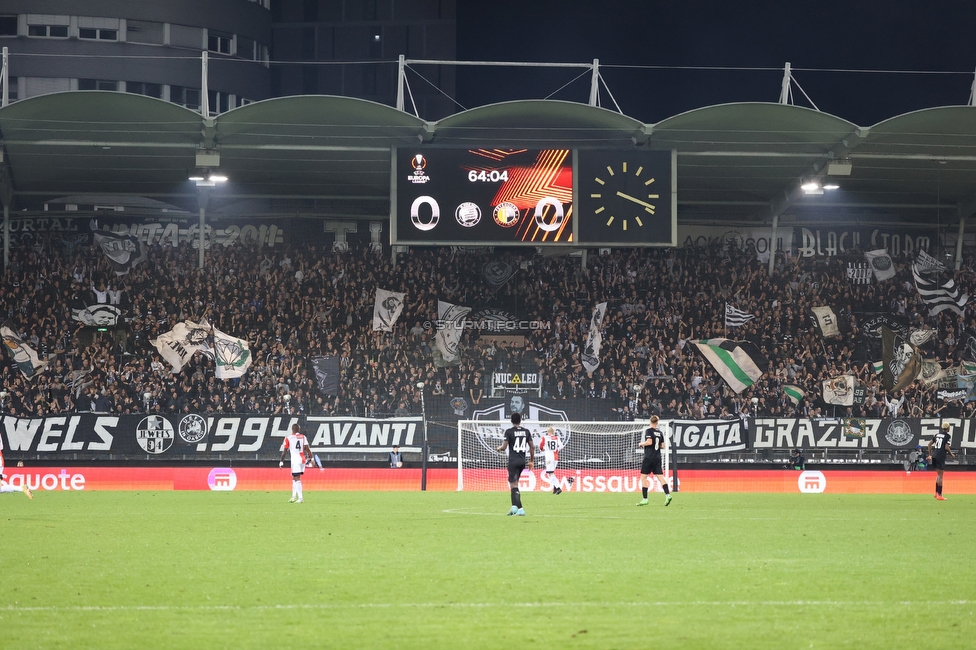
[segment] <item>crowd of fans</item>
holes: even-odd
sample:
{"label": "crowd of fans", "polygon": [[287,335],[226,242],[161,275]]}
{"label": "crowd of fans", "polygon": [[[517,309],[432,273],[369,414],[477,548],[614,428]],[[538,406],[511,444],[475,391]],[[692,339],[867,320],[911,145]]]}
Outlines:
{"label": "crowd of fans", "polygon": [[[975,320],[946,311],[933,318],[914,288],[908,258],[895,260],[900,270],[893,280],[854,286],[847,278],[847,262],[862,257],[800,258],[779,256],[773,275],[754,253],[727,247],[590,251],[584,268],[578,256],[541,257],[531,251],[415,248],[395,256],[365,248],[336,252],[324,246],[220,247],[207,251],[205,270],[197,269],[197,251],[189,247],[149,246],[147,260],[120,277],[95,246],[64,247],[51,238],[13,252],[0,289],[0,308],[8,327],[18,332],[50,365],[30,380],[9,362],[2,366],[0,401],[5,412],[21,416],[68,412],[163,413],[204,412],[387,415],[421,411],[417,382],[424,381],[433,395],[460,396],[475,406],[490,395],[493,371],[540,371],[545,398],[602,400],[608,417],[626,418],[657,413],[667,417],[781,416],[785,417],[975,415],[969,403],[940,399],[935,388],[917,381],[898,395],[885,392],[871,364],[881,358],[880,340],[866,336],[861,325],[872,316],[889,313],[915,328],[934,328],[939,334],[923,346],[924,356],[951,367],[967,357]],[[241,380],[216,380],[212,361],[200,353],[176,375],[149,342],[181,321],[204,318],[229,334],[248,340],[254,363]],[[550,324],[527,332],[523,345],[467,329],[460,340],[460,364],[440,367],[434,339],[439,300],[467,306],[494,306],[518,317]],[[749,340],[768,358],[768,369],[755,386],[734,394],[690,342],[713,337]],[[851,373],[866,389],[865,403],[849,407],[827,406],[820,401],[822,380]],[[72,320],[72,309],[101,302],[117,303],[127,316],[125,326],[101,332]],[[406,292],[405,307],[392,332],[373,332],[372,317],[376,288]],[[599,368],[590,374],[580,359],[595,304],[607,301]],[[341,357],[342,378],[338,395],[322,394],[309,359],[320,355]],[[840,337],[823,338],[810,322],[811,307],[832,306],[843,327]],[[756,316],[746,326],[726,328],[725,303]],[[485,279],[484,266],[502,261],[512,276]],[[800,386],[808,396],[795,405],[782,390],[784,385]],[[974,276],[965,268],[954,276],[962,286],[972,288]]]}

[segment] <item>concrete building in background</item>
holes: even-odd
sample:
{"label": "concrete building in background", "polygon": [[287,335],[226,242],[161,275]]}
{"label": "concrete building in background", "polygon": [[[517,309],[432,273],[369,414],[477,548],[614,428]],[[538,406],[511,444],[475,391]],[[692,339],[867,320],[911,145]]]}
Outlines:
{"label": "concrete building in background", "polygon": [[[456,54],[456,0],[271,0],[273,39],[272,95],[328,94],[360,98],[395,106],[397,92],[398,58],[454,61]],[[405,109],[412,112],[414,104],[424,119],[438,119],[455,112],[455,66],[418,65],[408,77],[410,89],[405,98]]]}
{"label": "concrete building in background", "polygon": [[[201,105],[202,52],[209,52],[209,108],[212,115],[268,97],[301,94],[332,94],[366,99],[390,105],[396,102],[398,57],[452,60],[455,55],[455,0],[4,0],[0,5],[0,47],[8,48],[10,71],[9,100],[71,90],[108,90],[148,95],[199,110]],[[437,88],[425,82],[414,83],[411,92],[423,116],[436,118],[453,112],[454,70],[430,65],[422,72]]]}

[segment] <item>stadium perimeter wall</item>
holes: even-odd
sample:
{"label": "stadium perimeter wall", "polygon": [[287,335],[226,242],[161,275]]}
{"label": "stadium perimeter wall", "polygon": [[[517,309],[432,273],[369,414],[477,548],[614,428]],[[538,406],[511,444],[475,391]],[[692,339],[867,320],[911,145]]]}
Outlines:
{"label": "stadium perimeter wall", "polygon": [[[78,467],[38,466],[6,469],[8,479],[15,487],[26,483],[34,492],[57,491],[140,490],[287,491],[292,486],[288,468],[168,467]],[[679,491],[691,493],[720,492],[804,493],[809,494],[929,494],[933,492],[935,472],[841,470],[684,470],[679,472]],[[421,473],[420,469],[372,469],[326,468],[309,470],[303,479],[304,490],[311,491],[372,490],[379,491],[415,491],[420,489]],[[569,499],[573,493],[634,493],[638,492],[636,471],[587,471],[558,472],[561,477],[576,476],[574,484],[563,483]],[[947,494],[976,494],[976,472],[948,471],[945,478]],[[449,469],[430,469],[427,478],[427,489],[431,491],[455,491],[457,486],[457,471]],[[526,472],[521,483],[523,492],[549,491],[537,469],[531,476]],[[494,490],[501,492],[508,490],[504,470],[490,470],[496,477]]]}

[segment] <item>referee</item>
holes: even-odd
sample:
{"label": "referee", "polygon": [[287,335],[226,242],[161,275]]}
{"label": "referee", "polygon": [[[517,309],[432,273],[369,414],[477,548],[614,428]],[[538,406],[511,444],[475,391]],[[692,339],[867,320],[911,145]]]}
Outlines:
{"label": "referee", "polygon": [[662,462],[662,453],[665,439],[663,434],[657,427],[659,420],[658,416],[654,415],[650,419],[650,427],[644,431],[644,439],[638,446],[644,448],[644,455],[641,466],[641,474],[640,483],[643,499],[636,505],[643,506],[648,504],[648,491],[651,484],[649,478],[652,474],[657,478],[661,485],[665,494],[665,506],[670,504],[672,497],[667,481],[663,475]]}

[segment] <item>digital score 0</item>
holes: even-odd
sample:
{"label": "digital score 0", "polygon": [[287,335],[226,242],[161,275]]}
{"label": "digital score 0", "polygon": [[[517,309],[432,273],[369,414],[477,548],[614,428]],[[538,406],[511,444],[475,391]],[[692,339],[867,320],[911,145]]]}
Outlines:
{"label": "digital score 0", "polygon": [[534,149],[465,149],[428,147],[396,149],[394,157],[392,244],[481,245],[676,246],[676,211],[675,156],[673,151]]}

